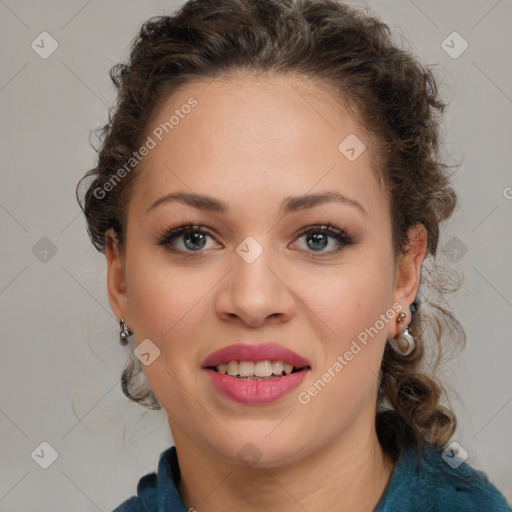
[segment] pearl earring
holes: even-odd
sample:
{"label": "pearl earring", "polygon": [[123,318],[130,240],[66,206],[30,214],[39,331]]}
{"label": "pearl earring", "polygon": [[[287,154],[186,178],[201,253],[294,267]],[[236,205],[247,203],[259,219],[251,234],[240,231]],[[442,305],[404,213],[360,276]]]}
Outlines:
{"label": "pearl earring", "polygon": [[415,347],[415,341],[410,332],[408,325],[396,339],[396,344],[401,354],[405,356],[409,355]]}
{"label": "pearl earring", "polygon": [[[416,345],[415,341],[409,330],[409,326],[406,326],[396,339],[388,340],[393,349],[402,355],[405,356],[409,355],[414,349]],[[406,315],[403,311],[397,316],[397,322],[401,324],[405,321]],[[410,307],[411,314],[414,314],[417,310],[418,306],[416,302],[413,302]]]}

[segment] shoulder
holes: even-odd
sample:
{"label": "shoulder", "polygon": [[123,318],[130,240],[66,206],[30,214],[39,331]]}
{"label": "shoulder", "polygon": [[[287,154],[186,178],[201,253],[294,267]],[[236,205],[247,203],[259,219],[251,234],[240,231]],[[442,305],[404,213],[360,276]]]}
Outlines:
{"label": "shoulder", "polygon": [[390,481],[381,501],[375,510],[377,512],[392,512],[400,510],[410,510],[413,504],[415,510],[421,511],[474,512],[486,511],[491,512],[508,512],[512,510],[508,505],[504,497],[488,479],[484,473],[457,459],[456,454],[439,450],[429,445],[422,453],[412,449],[404,451],[401,455],[392,474]]}
{"label": "shoulder", "polygon": [[147,512],[147,508],[143,508],[143,506],[139,499],[135,496],[133,496],[114,509],[112,512]]}
{"label": "shoulder", "polygon": [[187,512],[179,494],[178,485],[180,473],[175,445],[161,453],[158,465],[158,472],[148,473],[140,479],[137,486],[137,496],[132,496],[111,512],[156,512],[159,510],[165,510],[171,512]]}
{"label": "shoulder", "polygon": [[158,478],[156,473],[154,472],[146,475],[141,478],[140,479],[137,486],[137,496],[132,496],[112,511],[113,512],[151,512],[158,509],[152,505],[156,505],[157,487],[157,482]]}
{"label": "shoulder", "polygon": [[429,446],[423,455],[425,479],[433,491],[437,490],[440,499],[439,504],[446,503],[451,505],[453,510],[510,512],[510,509],[504,497],[483,472],[475,469],[468,464],[458,459],[455,453],[448,451],[444,452]]}

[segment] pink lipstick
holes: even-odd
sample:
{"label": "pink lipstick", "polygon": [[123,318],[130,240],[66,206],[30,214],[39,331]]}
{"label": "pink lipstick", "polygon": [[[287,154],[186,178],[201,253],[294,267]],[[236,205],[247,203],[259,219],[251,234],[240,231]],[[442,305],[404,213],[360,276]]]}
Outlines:
{"label": "pink lipstick", "polygon": [[256,345],[238,344],[223,348],[209,355],[202,363],[202,367],[207,371],[213,385],[223,395],[238,402],[248,404],[264,404],[272,402],[287,394],[300,385],[311,368],[308,360],[294,352],[277,344],[270,343]]}

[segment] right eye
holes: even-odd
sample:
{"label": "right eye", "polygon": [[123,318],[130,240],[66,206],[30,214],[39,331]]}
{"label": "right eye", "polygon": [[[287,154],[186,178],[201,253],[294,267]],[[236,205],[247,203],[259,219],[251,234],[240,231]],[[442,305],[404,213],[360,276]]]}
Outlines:
{"label": "right eye", "polygon": [[[173,229],[165,229],[160,235],[158,244],[169,248],[169,250],[177,252],[205,252],[200,250],[205,248],[207,237],[213,238],[205,229],[200,226],[190,224],[186,224]],[[181,244],[181,248],[176,246]]]}

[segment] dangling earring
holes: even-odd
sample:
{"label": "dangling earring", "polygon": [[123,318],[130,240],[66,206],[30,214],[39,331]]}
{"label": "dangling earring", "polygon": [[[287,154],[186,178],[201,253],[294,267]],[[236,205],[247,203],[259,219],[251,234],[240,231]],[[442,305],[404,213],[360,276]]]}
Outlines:
{"label": "dangling earring", "polygon": [[128,339],[133,333],[127,326],[123,317],[120,322],[120,339],[119,341],[121,345],[127,345],[129,341]]}
{"label": "dangling earring", "polygon": [[401,354],[405,356],[409,355],[415,347],[415,341],[410,332],[408,325],[397,338],[396,343]]}
{"label": "dangling earring", "polygon": [[[389,340],[392,347],[398,352],[402,355],[406,356],[410,354],[414,349],[416,344],[414,339],[409,331],[409,326],[406,326],[405,328],[396,339]],[[406,314],[402,312],[397,317],[397,323],[404,323],[404,319],[406,318]],[[417,303],[412,303],[410,309],[413,314],[417,311]]]}

